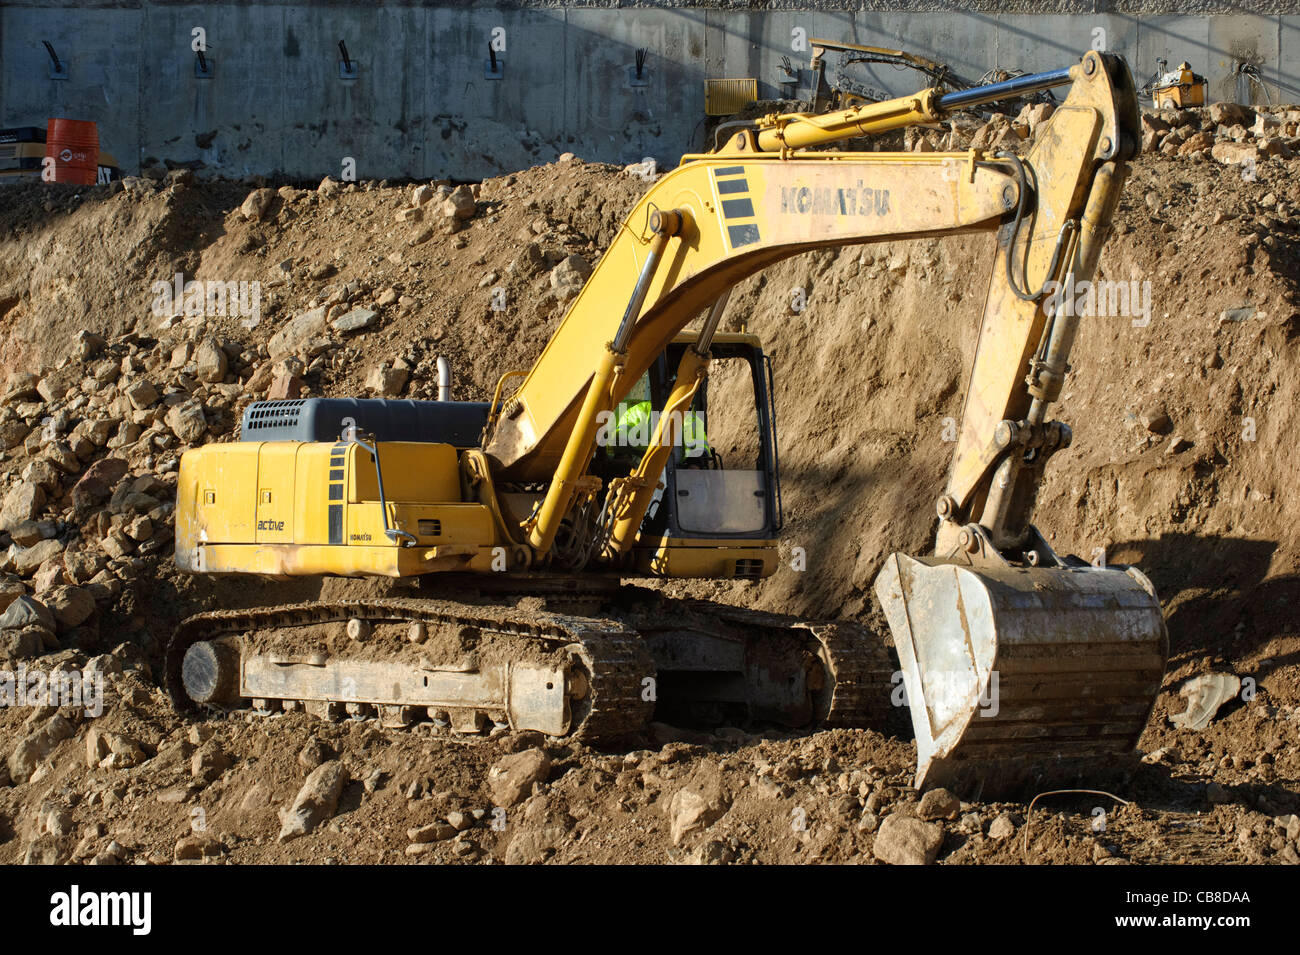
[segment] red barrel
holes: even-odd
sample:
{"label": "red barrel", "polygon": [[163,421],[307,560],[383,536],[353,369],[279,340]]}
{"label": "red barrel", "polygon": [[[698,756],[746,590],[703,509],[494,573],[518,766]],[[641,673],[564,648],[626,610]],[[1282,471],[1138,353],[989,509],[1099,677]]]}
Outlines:
{"label": "red barrel", "polygon": [[56,118],[50,118],[47,125],[46,158],[53,158],[54,182],[84,185],[96,184],[99,147],[97,126],[96,122]]}

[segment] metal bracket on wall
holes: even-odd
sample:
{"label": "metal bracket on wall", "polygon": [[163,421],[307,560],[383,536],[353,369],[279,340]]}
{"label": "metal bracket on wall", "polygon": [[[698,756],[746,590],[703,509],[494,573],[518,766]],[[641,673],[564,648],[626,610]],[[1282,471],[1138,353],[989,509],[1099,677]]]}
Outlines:
{"label": "metal bracket on wall", "polygon": [[344,40],[340,39],[338,45],[341,57],[339,64],[339,78],[343,80],[353,80],[357,79],[357,64],[351,60],[346,46]]}
{"label": "metal bracket on wall", "polygon": [[783,55],[781,64],[776,68],[778,85],[781,87],[783,98],[793,99],[800,81],[800,70],[792,65],[789,57]]}
{"label": "metal bracket on wall", "polygon": [[635,65],[627,68],[628,86],[632,88],[645,88],[649,82],[645,65],[649,50],[643,48],[637,50],[635,56],[636,60]]}
{"label": "metal bracket on wall", "polygon": [[198,50],[196,54],[194,73],[197,79],[212,79],[214,62],[206,56],[204,51]]}
{"label": "metal bracket on wall", "polygon": [[489,55],[489,59],[485,65],[485,70],[484,75],[486,80],[499,80],[503,79],[504,60],[498,56],[496,51],[489,41],[488,49]]}
{"label": "metal bracket on wall", "polygon": [[50,59],[48,67],[48,75],[51,80],[68,80],[68,75],[67,66],[61,62],[51,44],[47,41],[42,41]]}

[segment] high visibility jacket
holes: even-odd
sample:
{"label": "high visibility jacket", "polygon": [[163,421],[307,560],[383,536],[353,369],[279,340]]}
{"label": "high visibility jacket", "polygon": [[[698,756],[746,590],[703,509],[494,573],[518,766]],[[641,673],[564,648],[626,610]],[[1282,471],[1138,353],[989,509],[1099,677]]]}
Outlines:
{"label": "high visibility jacket", "polygon": [[[653,438],[655,422],[653,406],[650,401],[643,401],[624,407],[617,420],[613,440],[608,450],[612,454],[616,447],[644,450]],[[690,411],[683,417],[680,442],[684,455],[688,459],[706,455],[710,451],[703,421],[696,412]]]}

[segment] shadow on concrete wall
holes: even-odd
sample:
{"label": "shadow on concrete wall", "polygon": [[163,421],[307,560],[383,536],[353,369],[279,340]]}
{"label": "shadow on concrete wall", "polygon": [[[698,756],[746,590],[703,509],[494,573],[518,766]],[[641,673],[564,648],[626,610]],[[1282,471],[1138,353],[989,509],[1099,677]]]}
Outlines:
{"label": "shadow on concrete wall", "polygon": [[[1060,67],[1098,43],[1127,57],[1141,86],[1155,71],[1157,58],[1190,62],[1210,79],[1214,98],[1259,101],[1300,99],[1300,18],[1254,15],[1004,15],[951,11],[934,13],[648,8],[483,8],[341,4],[322,7],[231,3],[195,6],[142,2],[135,6],[84,8],[42,6],[0,7],[0,125],[42,125],[50,116],[97,119],[104,143],[132,173],[148,158],[193,165],[234,178],[256,173],[307,179],[352,174],[359,178],[478,178],[551,160],[568,150],[592,160],[625,163],[650,155],[667,165],[700,143],[706,78],[755,77],[763,99],[782,95],[776,79],[784,56],[799,70],[804,93],[810,81],[808,38],[821,37],[908,50],[948,63],[958,74],[974,80],[991,68],[1031,71]],[[858,64],[845,73],[884,95],[904,95],[926,84],[920,73]],[[48,40],[66,67],[66,79],[50,78]],[[499,79],[488,76],[489,42],[501,45]],[[631,79],[639,49],[647,53],[642,81]],[[346,45],[350,73],[341,67],[340,40]],[[206,77],[193,47],[202,39]],[[1258,69],[1258,83],[1241,71],[1242,63]]]}

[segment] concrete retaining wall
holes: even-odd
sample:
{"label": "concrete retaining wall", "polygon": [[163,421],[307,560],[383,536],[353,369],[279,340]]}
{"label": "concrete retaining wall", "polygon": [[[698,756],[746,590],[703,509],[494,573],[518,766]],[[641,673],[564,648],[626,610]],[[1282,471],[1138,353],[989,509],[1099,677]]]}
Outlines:
{"label": "concrete retaining wall", "polygon": [[[1187,60],[1210,79],[1212,98],[1262,102],[1266,93],[1236,73],[1240,61],[1255,61],[1273,101],[1300,102],[1300,7],[1273,3],[1256,14],[1225,3],[976,2],[954,11],[942,3],[787,4],[801,9],[759,10],[726,3],[613,7],[606,4],[516,4],[495,9],[452,2],[186,3],[140,0],[95,4],[32,0],[0,7],[0,126],[43,125],[49,116],[97,119],[103,144],[132,172],[148,157],[201,162],[227,177],[276,172],[306,179],[340,175],[350,157],[357,178],[475,178],[552,159],[563,150],[606,162],[631,162],[649,154],[668,164],[701,140],[705,78],[756,77],[763,97],[779,96],[778,69],[784,55],[808,78],[808,52],[797,49],[799,37],[823,37],[908,50],[947,62],[960,74],[977,77],[993,66],[1034,71],[1065,66],[1097,40],[1128,58],[1140,85],[1156,70],[1156,59]],[[898,96],[923,85],[918,73],[857,67],[853,76],[881,91]],[[501,79],[485,78],[489,40],[504,30]],[[204,29],[211,77],[197,78],[191,31]],[[640,48],[649,50],[645,86],[630,84],[629,71]],[[338,40],[343,39],[356,66],[356,78],[340,78]],[[48,40],[67,69],[67,79],[52,79],[43,40]]]}

